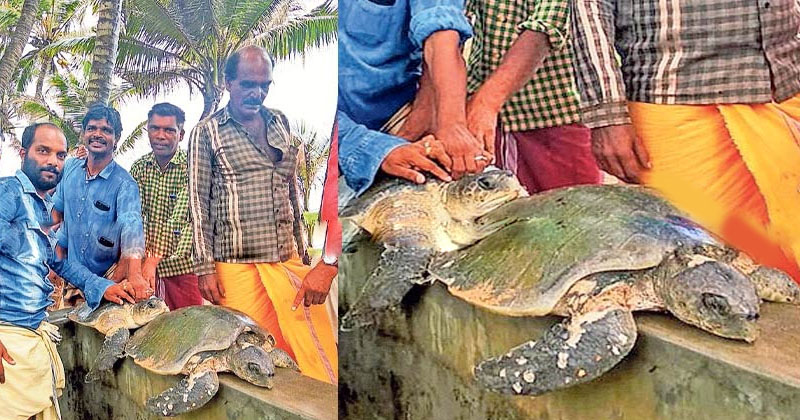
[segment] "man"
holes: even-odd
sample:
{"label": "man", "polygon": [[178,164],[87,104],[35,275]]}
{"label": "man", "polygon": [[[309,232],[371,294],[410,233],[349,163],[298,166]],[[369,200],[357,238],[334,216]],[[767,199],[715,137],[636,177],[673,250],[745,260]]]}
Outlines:
{"label": "man", "polygon": [[58,233],[59,247],[67,251],[69,261],[81,264],[97,275],[104,275],[116,262],[123,273],[114,278],[128,278],[134,297],[139,300],[149,297],[154,292],[154,285],[148,284],[141,275],[141,262],[144,252],[144,235],[141,217],[141,207],[138,186],[130,174],[113,160],[114,149],[121,136],[122,128],[118,111],[104,105],[91,106],[82,121],[82,140],[88,152],[87,159],[71,159],[65,164],[63,180],[59,185],[54,196],[54,209],[58,218],[64,218]]}
{"label": "man", "polygon": [[[468,172],[479,172],[490,162],[491,156],[467,129],[465,112],[466,72],[459,44],[471,36],[471,28],[464,15],[463,0],[354,0],[340,4],[341,28],[339,35],[339,84],[337,117],[341,136],[340,147],[340,167],[347,185],[354,193],[360,194],[372,184],[379,169],[387,174],[419,183],[425,182],[424,171],[444,180],[450,180],[450,171],[455,179]],[[412,100],[414,107],[394,136],[381,131],[393,115]],[[417,84],[422,86],[417,94]],[[421,71],[425,80],[420,80]]]}
{"label": "man", "polygon": [[297,148],[291,146],[288,120],[281,112],[262,106],[272,81],[272,61],[263,48],[247,47],[232,54],[225,66],[225,79],[230,98],[227,106],[199,124],[191,133],[188,152],[190,208],[195,248],[195,268],[202,296],[214,304],[221,304],[244,312],[275,336],[277,345],[295,358],[303,374],[326,382],[335,383],[337,379],[337,351],[325,308],[316,304],[293,312],[294,301],[309,270],[299,257],[306,253],[302,246],[301,214],[299,209],[296,184]]}
{"label": "man", "polygon": [[507,0],[493,1],[467,0],[467,12],[475,17],[474,30],[468,69],[468,90],[472,93],[467,108],[467,126],[480,141],[494,145],[496,134],[498,146],[496,152],[498,166],[513,171],[530,193],[576,184],[595,184],[600,182],[600,173],[591,150],[589,129],[580,124],[578,99],[573,82],[571,50],[568,43],[569,17],[568,0],[533,0],[522,2]]}
{"label": "man", "polygon": [[203,304],[191,258],[191,226],[188,216],[188,181],[186,152],[177,148],[184,135],[185,113],[178,107],[168,103],[155,104],[148,114],[147,131],[152,151],[133,163],[130,173],[139,186],[141,197],[146,243],[146,258],[142,266],[143,277],[151,284],[156,284],[157,294],[164,299],[171,311],[186,306]]}
{"label": "man", "polygon": [[[800,13],[795,0],[709,0],[685,2],[575,0],[573,4],[574,40],[584,123],[592,129],[593,150],[601,168],[628,182],[642,183],[660,191],[666,198],[734,246],[744,250],[762,264],[779,267],[800,281],[800,234],[798,188],[800,181],[800,150],[797,126],[800,118]],[[621,66],[614,53],[616,48],[621,57]]]}
{"label": "man", "polygon": [[12,177],[0,178],[0,248],[0,419],[33,417],[49,419],[58,418],[57,395],[64,386],[63,368],[50,334],[57,335],[57,328],[45,322],[47,307],[53,302],[49,297],[54,288],[47,277],[50,268],[82,290],[90,307],[96,308],[104,297],[112,302],[133,301],[120,285],[94,275],[81,265],[57,258],[54,251],[56,239],[51,229],[52,221],[49,216],[53,204],[47,191],[56,186],[60,180],[66,154],[66,140],[61,130],[53,124],[33,124],[24,130],[20,155],[23,161],[22,168]]}

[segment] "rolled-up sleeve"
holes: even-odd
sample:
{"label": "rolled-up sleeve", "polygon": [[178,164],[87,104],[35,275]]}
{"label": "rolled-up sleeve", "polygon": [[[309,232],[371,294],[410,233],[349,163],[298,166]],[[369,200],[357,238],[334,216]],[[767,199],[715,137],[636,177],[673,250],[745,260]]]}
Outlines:
{"label": "rolled-up sleeve", "polygon": [[568,45],[568,36],[570,23],[569,4],[568,0],[543,0],[545,1],[535,1],[533,9],[526,19],[519,26],[519,30],[529,30],[543,33],[547,35],[552,50],[557,51],[562,49]]}
{"label": "rolled-up sleeve", "polygon": [[188,151],[189,207],[192,222],[194,242],[194,252],[195,274],[200,275],[215,273],[213,253],[213,229],[214,221],[211,216],[210,208],[212,195],[211,170],[212,155],[210,139],[204,125],[215,123],[212,121],[199,124],[194,128],[190,136]]}
{"label": "rolled-up sleeve", "polygon": [[11,228],[11,222],[16,214],[21,201],[20,195],[17,188],[13,187],[11,182],[5,182],[0,185],[0,197],[4,197],[0,202],[0,254],[12,256],[16,253],[19,240],[19,232]]}
{"label": "rolled-up sleeve", "polygon": [[339,166],[348,186],[358,194],[363,193],[372,183],[384,159],[393,149],[408,143],[404,139],[369,129],[363,125],[357,124],[345,113],[337,110],[337,116],[339,131]]}
{"label": "rolled-up sleeve", "polygon": [[416,47],[421,48],[427,38],[435,32],[445,30],[453,30],[458,32],[462,43],[469,39],[473,34],[472,28],[465,15],[463,0],[410,0],[411,18],[409,28],[409,38]]}
{"label": "rolled-up sleeve", "polygon": [[141,202],[138,185],[135,182],[131,181],[123,184],[117,196],[118,222],[121,226],[120,239],[120,249],[122,258],[143,258],[145,251],[145,240],[142,219]]}

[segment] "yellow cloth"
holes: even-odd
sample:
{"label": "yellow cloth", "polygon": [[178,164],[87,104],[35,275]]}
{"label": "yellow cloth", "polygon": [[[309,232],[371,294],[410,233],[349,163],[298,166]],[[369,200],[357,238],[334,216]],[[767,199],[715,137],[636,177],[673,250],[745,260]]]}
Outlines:
{"label": "yellow cloth", "polygon": [[44,420],[60,419],[60,413],[57,404],[57,399],[65,385],[64,369],[55,345],[45,331],[46,328],[55,328],[44,321],[36,331],[6,324],[0,324],[0,340],[17,364],[11,365],[4,361],[5,383],[0,385],[0,420],[27,420],[32,416]]}
{"label": "yellow cloth", "polygon": [[296,257],[282,263],[264,263],[246,264],[216,263],[216,272],[226,294],[221,304],[243,312],[252,318],[276,338],[277,346],[293,356],[304,375],[329,383],[337,383],[338,373],[338,355],[332,328],[324,305],[301,306],[295,311],[290,310],[303,279],[310,269]]}
{"label": "yellow cloth", "polygon": [[761,264],[781,268],[800,282],[800,135],[800,94],[794,98],[779,104],[683,105],[663,105],[631,102],[629,109],[637,135],[641,138],[651,158],[652,169],[643,174],[643,183],[659,191],[671,202],[731,245],[744,251]]}

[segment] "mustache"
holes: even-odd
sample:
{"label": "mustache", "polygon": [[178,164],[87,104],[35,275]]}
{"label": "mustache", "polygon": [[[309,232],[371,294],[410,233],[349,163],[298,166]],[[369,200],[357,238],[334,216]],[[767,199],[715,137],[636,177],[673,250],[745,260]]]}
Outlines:
{"label": "mustache", "polygon": [[243,101],[244,104],[249,105],[261,105],[262,101],[259,100],[255,98],[248,98]]}
{"label": "mustache", "polygon": [[39,170],[42,172],[50,172],[54,174],[55,175],[59,175],[60,173],[60,171],[55,167],[44,167]]}

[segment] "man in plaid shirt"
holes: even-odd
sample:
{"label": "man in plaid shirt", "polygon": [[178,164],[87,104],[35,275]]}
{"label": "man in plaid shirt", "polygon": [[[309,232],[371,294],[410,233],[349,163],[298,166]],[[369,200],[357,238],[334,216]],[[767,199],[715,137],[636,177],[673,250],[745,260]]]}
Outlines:
{"label": "man in plaid shirt", "polygon": [[471,94],[467,107],[467,122],[469,130],[491,151],[497,143],[496,155],[499,166],[513,171],[530,193],[568,185],[599,183],[600,173],[591,151],[589,130],[579,123],[579,104],[573,81],[571,50],[568,43],[569,13],[568,0],[467,0],[467,12],[473,19],[475,32],[469,58],[468,89]]}
{"label": "man in plaid shirt", "polygon": [[142,211],[146,242],[146,258],[143,263],[142,274],[151,284],[156,284],[156,294],[165,300],[171,310],[186,306],[202,304],[197,277],[193,272],[191,253],[192,234],[188,211],[188,195],[187,154],[178,147],[184,135],[185,113],[178,107],[168,103],[155,104],[148,114],[147,129],[152,151],[134,162],[130,172],[139,186],[142,203]]}
{"label": "man in plaid shirt", "polygon": [[735,247],[744,250],[762,264],[779,267],[800,281],[800,225],[796,216],[800,213],[800,30],[800,6],[796,0],[706,0],[682,1],[648,0],[637,1],[595,0],[573,0],[572,14],[577,79],[581,94],[582,121],[592,129],[593,150],[601,168],[624,180],[653,187],[680,208]]}

